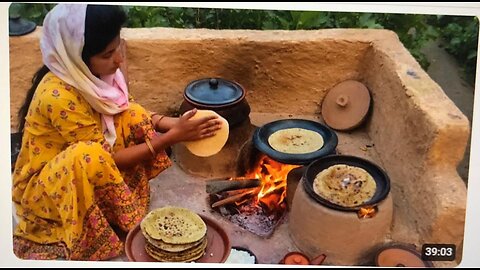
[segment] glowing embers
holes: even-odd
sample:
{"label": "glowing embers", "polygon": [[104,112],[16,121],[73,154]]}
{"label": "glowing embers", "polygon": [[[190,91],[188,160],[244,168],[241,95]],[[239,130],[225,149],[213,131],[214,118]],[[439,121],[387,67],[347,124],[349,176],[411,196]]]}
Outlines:
{"label": "glowing embers", "polygon": [[[287,190],[287,176],[290,170],[300,166],[283,164],[275,161],[265,155],[261,155],[255,165],[247,173],[244,178],[247,179],[256,179],[260,180],[260,185],[243,189],[231,190],[210,194],[210,203],[214,209],[218,211],[223,216],[232,222],[259,236],[266,237],[270,236],[273,232],[275,228],[282,220],[285,215],[287,208],[286,198]],[[237,178],[230,181],[237,181]]]}

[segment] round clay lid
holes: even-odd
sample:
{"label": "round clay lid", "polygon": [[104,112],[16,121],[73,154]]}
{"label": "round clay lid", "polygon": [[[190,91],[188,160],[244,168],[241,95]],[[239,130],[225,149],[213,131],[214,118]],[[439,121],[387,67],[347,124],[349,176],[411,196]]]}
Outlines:
{"label": "round clay lid", "polygon": [[286,254],[281,262],[282,264],[293,265],[309,265],[310,263],[309,259],[303,254],[299,252],[291,252]]}
{"label": "round clay lid", "polygon": [[371,98],[369,91],[365,85],[355,80],[348,80],[338,84],[329,90],[322,103],[322,115],[325,122],[328,126],[336,130],[344,131],[353,129],[359,126],[365,118],[369,110]]}

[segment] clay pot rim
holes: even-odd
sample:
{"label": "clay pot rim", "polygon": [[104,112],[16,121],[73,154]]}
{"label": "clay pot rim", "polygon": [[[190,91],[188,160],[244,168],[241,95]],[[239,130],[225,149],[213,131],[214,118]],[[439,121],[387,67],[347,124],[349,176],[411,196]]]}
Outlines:
{"label": "clay pot rim", "polygon": [[[349,212],[354,212],[358,211],[362,208],[369,207],[375,207],[380,203],[386,199],[390,191],[390,180],[388,174],[383,169],[373,162],[369,160],[355,156],[349,155],[341,155],[333,154],[317,159],[308,165],[302,177],[304,187],[307,194],[313,199],[322,205],[332,209]],[[323,198],[313,190],[313,184],[315,177],[307,177],[314,172],[315,176],[323,169],[338,164],[345,164],[359,167],[367,171],[373,177],[376,182],[377,186],[376,192],[371,199],[363,204],[353,207],[346,207],[331,202]],[[381,189],[377,188],[384,187]]]}

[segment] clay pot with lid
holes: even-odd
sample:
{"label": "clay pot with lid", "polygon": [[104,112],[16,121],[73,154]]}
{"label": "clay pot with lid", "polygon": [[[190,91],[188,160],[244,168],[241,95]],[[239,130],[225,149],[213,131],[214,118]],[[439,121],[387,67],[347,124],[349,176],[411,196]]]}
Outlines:
{"label": "clay pot with lid", "polygon": [[[324,251],[328,251],[329,263],[336,265],[362,265],[371,260],[364,253],[383,243],[391,227],[393,216],[393,200],[390,192],[390,182],[387,174],[377,165],[367,160],[355,156],[339,155],[329,155],[316,160],[306,167],[294,194],[289,215],[289,229],[292,240],[300,251],[308,256],[312,257]],[[353,207],[347,207],[333,203],[321,197],[314,191],[313,186],[316,176],[325,169],[337,164],[343,164],[362,168],[374,178],[376,185],[375,193],[371,199],[363,204]],[[362,209],[374,209],[374,215],[359,215]]]}
{"label": "clay pot with lid", "polygon": [[221,78],[204,78],[190,82],[187,86],[184,92],[184,100],[180,107],[180,113],[183,114],[185,112],[194,108],[205,110],[212,110],[216,112],[228,121],[230,128],[236,127],[246,119],[248,118],[250,111],[250,107],[245,98],[247,92],[239,83]]}
{"label": "clay pot with lid", "polygon": [[292,265],[321,265],[326,258],[326,254],[321,254],[310,260],[308,256],[300,252],[288,252],[282,259],[279,263],[281,264]]}
{"label": "clay pot with lid", "polygon": [[236,82],[220,78],[205,78],[190,82],[186,87],[184,93],[184,99],[178,111],[182,114],[194,108],[202,110],[210,110],[214,111],[227,120],[229,125],[229,134],[228,139],[221,151],[212,156],[206,157],[198,157],[193,154],[182,144],[177,144],[173,149],[175,158],[178,164],[183,170],[189,174],[204,177],[210,179],[236,176],[237,159],[241,148],[247,140],[251,139],[255,127],[251,125],[249,116],[250,112],[250,107],[245,98],[246,92],[244,88]]}

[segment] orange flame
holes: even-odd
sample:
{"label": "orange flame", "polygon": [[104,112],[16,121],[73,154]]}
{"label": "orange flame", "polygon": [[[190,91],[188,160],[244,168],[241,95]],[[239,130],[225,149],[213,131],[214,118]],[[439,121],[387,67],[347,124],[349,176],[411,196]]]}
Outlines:
{"label": "orange flame", "polygon": [[357,213],[358,217],[361,218],[371,218],[375,216],[377,211],[376,207],[362,207]]}
{"label": "orange flame", "polygon": [[262,155],[256,165],[246,176],[248,178],[253,178],[260,179],[261,183],[261,189],[257,196],[257,203],[261,202],[271,210],[272,210],[279,206],[284,200],[286,196],[287,180],[287,176],[290,171],[295,168],[300,167],[299,165],[290,165],[277,162],[265,155]]}

